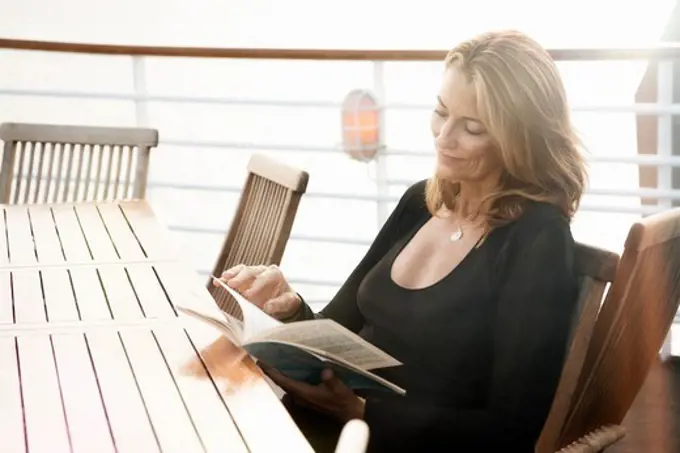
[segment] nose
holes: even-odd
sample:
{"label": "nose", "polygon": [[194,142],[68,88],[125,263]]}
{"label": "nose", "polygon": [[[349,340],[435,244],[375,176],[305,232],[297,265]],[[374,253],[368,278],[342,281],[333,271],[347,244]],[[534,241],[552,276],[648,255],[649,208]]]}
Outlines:
{"label": "nose", "polygon": [[438,149],[450,149],[448,150],[456,149],[458,144],[457,139],[456,128],[447,122],[448,123],[443,124],[440,129],[435,131],[435,144]]}
{"label": "nose", "polygon": [[441,133],[435,137],[435,145],[437,149],[448,150],[455,150],[458,144],[456,139],[451,133],[447,136]]}

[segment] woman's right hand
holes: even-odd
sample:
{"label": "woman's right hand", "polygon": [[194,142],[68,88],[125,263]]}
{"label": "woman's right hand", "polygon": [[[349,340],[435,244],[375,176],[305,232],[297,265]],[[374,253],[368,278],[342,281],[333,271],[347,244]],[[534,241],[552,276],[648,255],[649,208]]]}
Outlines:
{"label": "woman's right hand", "polygon": [[[283,319],[293,316],[300,310],[302,303],[301,299],[290,286],[279,267],[275,265],[264,265],[248,266],[239,264],[222,273],[220,280],[224,283],[241,294],[265,312],[279,319]],[[213,282],[216,286],[220,284]]]}

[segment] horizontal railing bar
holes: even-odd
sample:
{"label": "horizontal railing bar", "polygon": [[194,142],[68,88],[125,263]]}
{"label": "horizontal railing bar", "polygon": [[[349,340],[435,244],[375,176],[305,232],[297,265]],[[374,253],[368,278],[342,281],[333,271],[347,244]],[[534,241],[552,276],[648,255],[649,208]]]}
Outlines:
{"label": "horizontal railing bar", "polygon": [[[178,183],[167,183],[150,181],[147,186],[151,189],[157,188],[161,189],[190,190],[212,192],[231,193],[238,194],[243,190],[240,186],[214,185],[205,185]],[[361,194],[350,194],[331,192],[306,192],[304,197],[308,198],[329,199],[353,201],[382,202],[399,202],[400,196],[367,195]],[[585,204],[580,207],[581,210],[592,211],[598,211],[622,213],[635,213],[650,214],[663,209],[655,206],[628,207],[624,206],[606,206]],[[646,194],[640,195],[631,190],[629,196],[639,196],[642,198],[657,198],[666,199],[666,197],[656,197]],[[598,195],[620,195],[615,189]],[[674,193],[672,199],[678,196]],[[587,193],[592,194],[589,190]]]}
{"label": "horizontal railing bar", "polygon": [[[448,52],[447,50],[403,50],[317,49],[230,48],[146,46],[63,42],[11,39],[0,39],[0,48],[6,49],[74,53],[99,54],[125,56],[146,56],[200,58],[265,59],[306,60],[346,60],[369,61],[442,61]],[[579,61],[671,59],[680,57],[680,43],[663,43],[652,47],[615,48],[547,49],[555,60]]]}
{"label": "horizontal railing bar", "polygon": [[[8,89],[0,89],[0,95],[13,96],[44,97],[78,99],[92,99],[145,102],[185,103],[198,104],[229,105],[292,108],[321,108],[340,109],[344,106],[341,102],[329,101],[277,100],[219,97],[212,97],[139,94],[131,93],[89,92],[63,90]],[[571,107],[571,111],[586,113],[632,113],[643,116],[680,115],[680,103],[671,104],[651,103],[632,103],[624,105],[611,104],[593,105],[575,105]],[[358,107],[357,110],[429,110],[433,108],[433,104],[385,103],[385,104],[366,108]]]}
{"label": "horizontal railing bar", "polygon": [[[313,145],[289,144],[275,144],[222,141],[165,139],[161,138],[160,143],[164,145],[187,147],[204,147],[213,148],[244,149],[266,151],[334,153],[345,154],[340,146],[336,147]],[[639,155],[635,156],[598,156],[589,154],[585,156],[589,162],[600,163],[609,163],[632,164],[646,166],[663,166],[680,167],[680,156]],[[387,148],[383,153],[390,156],[398,156],[424,158],[433,158],[433,152],[422,150],[418,151]]]}
{"label": "horizontal railing bar", "polygon": [[[291,234],[289,240],[297,241],[314,242],[351,245],[364,246],[370,246],[371,242],[370,240],[355,239],[340,237],[319,236],[296,234]],[[216,228],[211,228],[187,226],[183,225],[171,224],[166,227],[171,231],[195,234],[218,235],[225,235],[227,231]]]}

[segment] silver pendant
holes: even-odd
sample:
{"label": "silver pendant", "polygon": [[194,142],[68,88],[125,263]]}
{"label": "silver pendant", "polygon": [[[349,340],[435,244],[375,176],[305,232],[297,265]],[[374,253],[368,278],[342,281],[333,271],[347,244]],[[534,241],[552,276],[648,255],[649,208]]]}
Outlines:
{"label": "silver pendant", "polygon": [[463,236],[463,232],[461,228],[459,227],[458,226],[457,230],[450,235],[450,240],[453,242],[459,241]]}

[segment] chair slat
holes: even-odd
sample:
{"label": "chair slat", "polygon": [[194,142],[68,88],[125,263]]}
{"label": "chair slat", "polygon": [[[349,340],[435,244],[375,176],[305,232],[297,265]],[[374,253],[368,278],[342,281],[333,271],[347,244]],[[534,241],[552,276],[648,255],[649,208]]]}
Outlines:
{"label": "chair slat", "polygon": [[[18,175],[16,182],[14,197],[14,203],[18,203],[19,201],[20,194],[23,183],[23,164],[25,156],[26,150],[26,146],[22,142],[19,152],[19,158],[16,172]],[[11,169],[10,172],[14,172]]]}
{"label": "chair slat", "polygon": [[63,195],[61,199],[62,202],[66,202],[69,201],[69,197],[71,180],[72,169],[74,157],[74,146],[71,144],[65,144],[64,149],[64,153],[67,154],[67,161],[64,178],[64,182]]}
{"label": "chair slat", "polygon": [[[111,199],[145,198],[147,184],[150,150],[158,144],[158,132],[152,129],[130,128],[115,128],[61,125],[5,123],[0,125],[0,139],[5,142],[2,169],[0,173],[0,203],[26,204],[31,203],[104,200]],[[121,168],[125,153],[127,160],[126,169]],[[125,182],[121,185],[120,178],[124,170]]]}
{"label": "chair slat", "polygon": [[[29,155],[28,158],[28,162],[26,170],[25,188],[23,200],[25,204],[29,201],[31,193],[32,187],[32,183],[34,179],[33,170],[33,166],[35,158],[36,148],[38,144],[34,143],[30,143],[30,144],[26,151]],[[23,175],[21,177],[23,180]]]}
{"label": "chair slat", "polygon": [[120,146],[115,146],[116,154],[116,161],[115,182],[113,188],[113,196],[112,194],[113,199],[117,199],[121,181],[120,182],[122,164],[123,158],[124,147]]}
{"label": "chair slat", "polygon": [[77,148],[77,163],[75,179],[73,195],[73,201],[79,201],[80,193],[82,186],[82,180],[81,182],[83,167],[83,163],[85,156],[85,145],[77,144],[74,150],[74,153]]}
{"label": "chair slat", "polygon": [[134,151],[132,147],[128,147],[126,172],[125,174],[124,193],[123,197],[125,198],[130,196],[130,193],[132,189],[132,170],[134,166],[134,159],[135,155]]}
{"label": "chair slat", "polygon": [[38,203],[40,199],[40,191],[42,184],[44,176],[43,175],[43,170],[45,159],[45,152],[46,144],[42,143],[38,143],[37,145],[39,149],[38,166],[35,177],[36,182],[35,186],[35,190],[33,194],[32,203]]}
{"label": "chair slat", "polygon": [[60,191],[63,181],[62,177],[64,165],[64,159],[65,151],[67,144],[63,143],[57,143],[55,147],[58,151],[58,163],[57,165],[55,182],[54,193],[51,201],[56,202],[60,202],[62,198]]}

